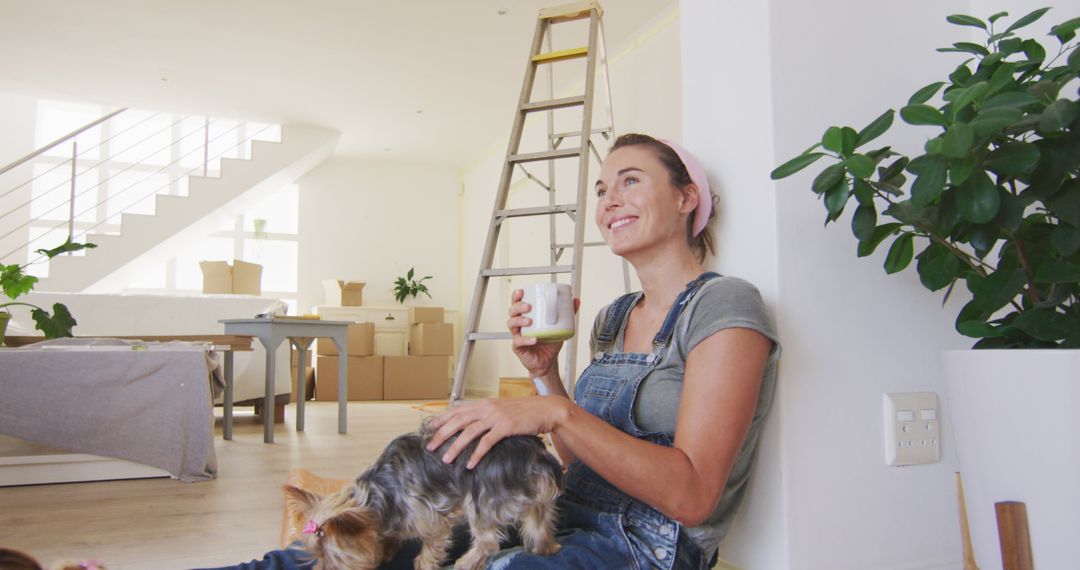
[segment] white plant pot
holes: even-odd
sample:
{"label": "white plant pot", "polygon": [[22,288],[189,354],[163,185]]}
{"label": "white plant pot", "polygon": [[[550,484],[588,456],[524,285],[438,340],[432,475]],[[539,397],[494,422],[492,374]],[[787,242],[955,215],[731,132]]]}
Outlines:
{"label": "white plant pot", "polygon": [[1080,568],[1080,350],[968,350],[943,352],[946,388],[977,564],[983,569],[1002,568],[994,503],[1002,501],[1019,501],[1026,504],[1035,568]]}

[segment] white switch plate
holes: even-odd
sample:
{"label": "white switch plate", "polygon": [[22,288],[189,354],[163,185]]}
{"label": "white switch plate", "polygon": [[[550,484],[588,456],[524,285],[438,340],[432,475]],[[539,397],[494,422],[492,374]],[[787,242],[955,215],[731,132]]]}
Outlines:
{"label": "white switch plate", "polygon": [[884,394],[884,415],[885,457],[887,465],[900,466],[936,463],[941,457],[940,413],[936,394],[931,392]]}

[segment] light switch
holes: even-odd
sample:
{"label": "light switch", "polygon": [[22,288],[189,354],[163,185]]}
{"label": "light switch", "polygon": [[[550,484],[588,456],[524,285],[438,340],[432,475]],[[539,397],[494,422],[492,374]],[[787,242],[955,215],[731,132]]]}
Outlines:
{"label": "light switch", "polygon": [[884,393],[884,427],[886,464],[896,466],[901,466],[934,463],[940,460],[940,424],[938,410],[938,399],[935,393],[929,392],[917,393]]}

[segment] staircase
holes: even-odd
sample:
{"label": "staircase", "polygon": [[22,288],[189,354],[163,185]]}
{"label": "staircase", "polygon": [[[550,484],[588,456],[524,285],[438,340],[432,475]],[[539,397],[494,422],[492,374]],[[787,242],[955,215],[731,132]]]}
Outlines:
{"label": "staircase", "polygon": [[[293,182],[331,155],[341,133],[320,128],[281,126],[280,142],[250,140],[250,158],[221,158],[218,176],[190,175],[186,177],[187,195],[159,193],[145,197],[154,201],[153,213],[133,213],[128,206],[125,211],[77,231],[71,222],[68,232],[74,241],[95,243],[98,247],[81,255],[60,255],[49,262],[48,275],[41,278],[35,288],[40,291],[95,292],[115,292],[123,289],[131,277],[153,264],[177,255],[189,244],[234,219],[271,192]],[[78,215],[73,213],[71,219],[79,220]],[[205,166],[197,172],[207,172]]]}

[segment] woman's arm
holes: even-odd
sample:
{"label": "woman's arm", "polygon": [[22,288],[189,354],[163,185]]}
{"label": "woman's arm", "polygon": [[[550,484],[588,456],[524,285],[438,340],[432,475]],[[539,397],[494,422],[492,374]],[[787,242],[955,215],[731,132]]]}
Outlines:
{"label": "woman's arm", "polygon": [[493,400],[458,406],[435,421],[440,428],[431,443],[434,448],[460,430],[461,434],[443,459],[451,462],[472,439],[481,438],[468,464],[473,467],[491,446],[508,435],[554,433],[559,445],[623,491],[690,527],[702,523],[714,509],[754,416],[761,378],[771,347],[771,341],[757,331],[741,328],[721,329],[698,344],[688,355],[673,447],[660,446],[632,437],[583,410],[564,396],[554,396]]}

